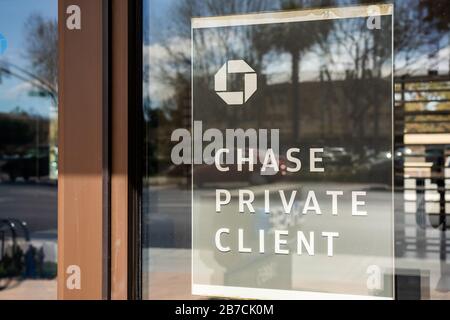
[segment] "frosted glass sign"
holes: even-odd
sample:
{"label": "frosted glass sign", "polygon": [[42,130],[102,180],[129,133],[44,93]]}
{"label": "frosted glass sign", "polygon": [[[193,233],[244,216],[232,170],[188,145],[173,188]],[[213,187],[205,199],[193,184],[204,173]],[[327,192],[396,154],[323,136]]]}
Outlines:
{"label": "frosted glass sign", "polygon": [[200,18],[192,18],[192,127],[188,137],[175,133],[171,138],[179,143],[172,151],[172,160],[177,164],[192,164],[192,294],[244,298],[294,299],[325,298],[393,298],[393,206],[392,11],[392,5],[381,5]]}

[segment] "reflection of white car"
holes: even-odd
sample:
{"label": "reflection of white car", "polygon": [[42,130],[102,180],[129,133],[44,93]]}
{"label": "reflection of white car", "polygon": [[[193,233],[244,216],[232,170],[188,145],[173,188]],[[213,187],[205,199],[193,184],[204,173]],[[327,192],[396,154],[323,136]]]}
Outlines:
{"label": "reflection of white car", "polygon": [[323,155],[322,157],[325,164],[328,165],[344,166],[348,166],[352,165],[352,156],[344,149],[346,148],[338,147],[328,147],[330,148],[325,147],[324,150]]}
{"label": "reflection of white car", "polygon": [[371,156],[368,160],[369,165],[375,165],[388,162],[391,162],[392,156],[393,155],[389,152],[380,152],[378,153],[372,157]]}

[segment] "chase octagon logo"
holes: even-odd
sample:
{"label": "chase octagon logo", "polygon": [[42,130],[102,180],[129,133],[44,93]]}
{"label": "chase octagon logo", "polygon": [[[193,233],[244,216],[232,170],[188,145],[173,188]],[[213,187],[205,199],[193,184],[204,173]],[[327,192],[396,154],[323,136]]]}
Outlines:
{"label": "chase octagon logo", "polygon": [[[230,60],[224,64],[215,75],[215,90],[218,95],[229,105],[242,105],[256,92],[257,88],[257,75],[255,71],[243,60]],[[227,74],[240,74],[244,74],[244,91],[227,91]]]}

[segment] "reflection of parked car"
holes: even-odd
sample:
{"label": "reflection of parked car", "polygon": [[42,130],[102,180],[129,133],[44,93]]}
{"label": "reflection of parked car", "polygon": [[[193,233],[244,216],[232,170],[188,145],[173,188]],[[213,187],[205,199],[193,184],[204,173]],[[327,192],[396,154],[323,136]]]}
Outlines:
{"label": "reflection of parked car", "polygon": [[323,157],[322,155],[323,161],[324,163],[329,166],[329,165],[342,166],[350,166],[352,163],[352,157],[344,148],[338,147],[332,147],[328,148],[324,148]]}
{"label": "reflection of parked car", "polygon": [[421,150],[420,148],[415,150],[411,148],[407,147],[402,148],[397,148],[395,152],[395,165],[399,167],[404,166],[405,159],[406,157],[417,158],[423,158],[427,162],[432,162],[434,165],[439,167],[443,165],[445,160],[444,157],[445,149],[437,147],[433,148],[428,148]]}
{"label": "reflection of parked car", "polygon": [[16,157],[8,159],[2,166],[0,170],[9,175],[10,181],[15,181],[18,177],[22,177],[23,179],[27,180],[32,177],[41,177],[49,175],[49,147],[41,147],[38,149],[33,149],[23,156]]}
{"label": "reflection of parked car", "polygon": [[392,164],[392,156],[391,152],[387,151],[381,151],[379,152],[370,152],[368,156],[363,163],[359,164],[356,168],[359,176],[365,179],[369,179],[373,182],[386,183],[391,183],[393,169]]}

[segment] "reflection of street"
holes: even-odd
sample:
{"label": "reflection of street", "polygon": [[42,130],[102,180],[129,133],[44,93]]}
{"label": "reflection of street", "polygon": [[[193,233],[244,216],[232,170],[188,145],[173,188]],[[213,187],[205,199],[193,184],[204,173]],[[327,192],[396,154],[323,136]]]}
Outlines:
{"label": "reflection of street", "polygon": [[[0,218],[2,222],[0,230],[1,253],[0,258],[0,298],[14,298],[31,299],[35,298],[46,299],[56,299],[55,293],[57,254],[57,188],[56,184],[46,183],[31,183],[21,182],[9,183],[0,183]],[[36,289],[40,288],[38,295]],[[14,230],[16,237],[12,235]]]}
{"label": "reflection of street", "polygon": [[145,230],[143,234],[144,236],[143,243],[144,247],[167,247],[190,248],[191,244],[191,192],[185,188],[181,188],[175,185],[167,186],[152,186],[143,190],[143,222]]}
{"label": "reflection of street", "polygon": [[44,185],[32,183],[19,183],[0,183],[0,218],[15,218],[26,222],[31,233],[38,231],[57,229],[57,185]]}

